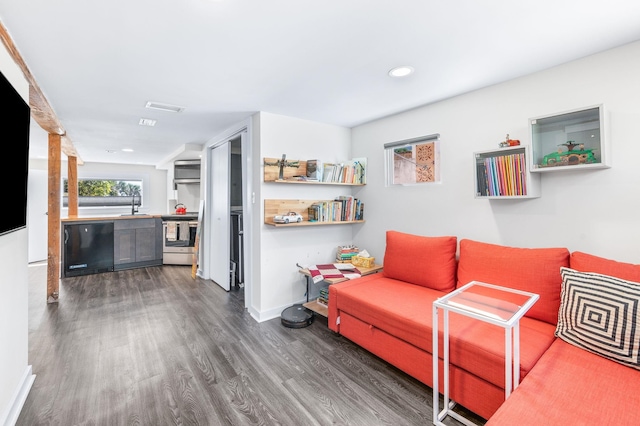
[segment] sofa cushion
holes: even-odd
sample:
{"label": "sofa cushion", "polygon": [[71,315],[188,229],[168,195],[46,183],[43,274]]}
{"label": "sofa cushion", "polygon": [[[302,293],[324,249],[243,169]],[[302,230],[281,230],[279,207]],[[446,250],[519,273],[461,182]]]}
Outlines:
{"label": "sofa cushion", "polygon": [[560,273],[560,268],[569,266],[569,251],[565,248],[520,248],[503,246],[463,239],[460,243],[460,252],[457,275],[457,286],[459,287],[472,281],[478,281],[530,292],[538,294],[540,298],[525,315],[555,325],[557,320],[562,280]]}
{"label": "sofa cushion", "polygon": [[[329,286],[330,306],[334,305],[341,317],[347,314],[369,325],[372,331],[378,329],[427,352],[432,353],[433,325],[433,302],[446,293],[386,277],[381,273]],[[503,389],[505,381],[504,351],[505,347],[505,332],[503,328],[465,316],[451,313],[449,319],[450,349],[450,359],[451,363]],[[520,353],[521,377],[524,377],[555,339],[554,332],[555,326],[542,321],[522,317],[520,324]],[[439,315],[440,358],[443,356],[442,340],[444,331],[442,315]],[[351,333],[344,330],[345,324],[340,324],[340,332],[353,337]]]}
{"label": "sofa cushion", "polygon": [[640,392],[635,391],[640,381],[640,371],[634,370],[583,350],[567,343],[557,338],[513,393],[487,422],[485,426],[511,426],[570,425],[601,425],[634,426],[638,425],[640,401]]}
{"label": "sofa cushion", "polygon": [[329,287],[330,295],[330,305],[334,304],[340,313],[345,312],[369,324],[410,343],[431,353],[432,343],[432,312],[431,308],[434,301],[445,293],[422,286],[415,285],[404,281],[389,278],[380,273],[342,283],[334,284]]}
{"label": "sofa cushion", "polygon": [[566,342],[622,364],[640,370],[640,299],[640,284],[596,273],[582,272],[562,267],[561,274],[563,278],[560,310],[555,334]]}
{"label": "sofa cushion", "polygon": [[581,252],[572,252],[570,259],[570,268],[578,271],[587,272],[594,272],[636,282],[640,282],[640,265],[620,262],[596,256]]}
{"label": "sofa cushion", "polygon": [[413,235],[394,231],[387,231],[383,274],[388,277],[441,291],[449,291],[455,288],[456,280],[456,265],[457,237],[451,236],[434,237]]}

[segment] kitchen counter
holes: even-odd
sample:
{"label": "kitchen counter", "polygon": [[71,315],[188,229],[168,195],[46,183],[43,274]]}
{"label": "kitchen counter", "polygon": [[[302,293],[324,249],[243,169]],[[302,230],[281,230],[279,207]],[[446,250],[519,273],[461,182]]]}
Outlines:
{"label": "kitchen counter", "polygon": [[87,217],[65,218],[61,218],[61,222],[76,222],[99,221],[104,221],[121,220],[125,219],[129,220],[134,219],[164,218],[164,216],[159,214],[137,214],[133,215],[127,214],[122,215],[109,216]]}
{"label": "kitchen counter", "polygon": [[115,216],[85,217],[61,219],[63,248],[62,253],[63,277],[67,277],[127,269],[152,266],[159,266],[163,264],[163,229],[161,215],[140,214],[126,215]]}
{"label": "kitchen counter", "polygon": [[159,218],[165,221],[178,221],[183,220],[194,221],[198,221],[198,214],[188,214],[137,214],[133,215],[127,214],[111,216],[84,217],[70,218],[62,218],[60,222],[76,222],[99,221],[126,220],[137,219]]}

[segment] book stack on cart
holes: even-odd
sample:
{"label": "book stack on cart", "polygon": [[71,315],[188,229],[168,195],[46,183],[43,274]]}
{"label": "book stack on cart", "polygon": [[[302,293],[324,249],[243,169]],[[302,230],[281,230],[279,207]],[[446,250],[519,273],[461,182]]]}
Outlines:
{"label": "book stack on cart", "polygon": [[358,254],[360,250],[355,246],[352,245],[348,246],[338,246],[336,253],[336,263],[350,263],[352,258]]}
{"label": "book stack on cart", "polygon": [[319,297],[316,299],[317,303],[325,307],[328,307],[329,293],[328,287],[325,287],[319,290]]}

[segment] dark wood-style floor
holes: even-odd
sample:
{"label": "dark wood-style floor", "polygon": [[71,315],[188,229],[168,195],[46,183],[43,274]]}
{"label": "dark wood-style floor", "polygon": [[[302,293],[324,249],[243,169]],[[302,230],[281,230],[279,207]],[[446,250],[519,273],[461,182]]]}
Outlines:
{"label": "dark wood-style floor", "polygon": [[[432,390],[328,329],[324,317],[319,317],[309,328],[293,329],[282,326],[279,319],[258,323],[243,309],[243,290],[226,291],[209,281],[191,278],[189,266],[166,266],[99,274],[62,280],[58,304],[46,305],[46,265],[30,266],[29,361],[37,377],[18,420],[17,425],[414,425],[432,424]],[[447,419],[446,424],[457,425],[455,420]],[[484,421],[474,417],[474,422],[481,425]]]}

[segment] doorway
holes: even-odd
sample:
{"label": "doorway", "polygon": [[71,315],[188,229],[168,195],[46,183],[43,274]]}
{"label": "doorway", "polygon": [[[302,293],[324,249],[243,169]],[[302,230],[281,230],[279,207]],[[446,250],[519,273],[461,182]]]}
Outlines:
{"label": "doorway", "polygon": [[230,245],[231,287],[240,288],[244,288],[244,259],[243,246],[244,248],[243,233],[244,218],[243,211],[243,176],[242,147],[241,138],[238,137],[230,141],[230,168],[229,172],[230,180]]}
{"label": "doorway", "polygon": [[207,176],[208,214],[205,215],[209,224],[207,233],[209,250],[205,262],[206,276],[227,291],[234,290],[244,291],[245,309],[249,306],[251,287],[250,261],[251,231],[247,225],[251,217],[250,158],[250,146],[247,127],[220,138],[209,146],[207,153]]}

